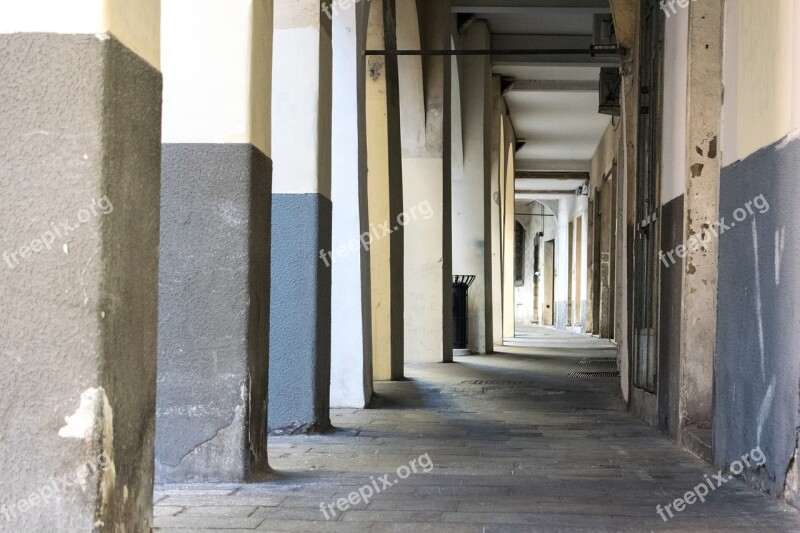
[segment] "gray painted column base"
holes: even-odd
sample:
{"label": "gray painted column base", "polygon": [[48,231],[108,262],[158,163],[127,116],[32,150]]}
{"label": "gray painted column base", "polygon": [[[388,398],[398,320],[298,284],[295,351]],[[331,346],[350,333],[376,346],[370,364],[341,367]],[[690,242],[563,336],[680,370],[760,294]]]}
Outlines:
{"label": "gray painted column base", "polygon": [[270,345],[269,404],[269,431],[274,434],[293,434],[325,432],[330,429],[329,407],[330,381],[330,354],[331,278],[330,259],[321,257],[321,252],[331,251],[331,201],[319,194],[274,194],[273,198],[272,277]]}
{"label": "gray painted column base", "polygon": [[159,364],[156,466],[157,482],[239,482],[258,479],[268,471],[265,433],[268,361],[269,281],[271,161],[250,144],[168,144],[163,146],[162,210],[159,321]]}
{"label": "gray painted column base", "polygon": [[155,399],[161,90],[161,74],[117,41],[108,36],[37,34],[0,35],[0,254],[0,293],[3,305],[0,335],[3,369],[0,375],[0,412],[4,413],[0,450],[0,493],[3,501],[0,528],[10,531],[95,531],[99,522],[109,531],[150,531],[152,522],[153,452]]}
{"label": "gray painted column base", "polygon": [[568,306],[569,306],[567,301],[557,301],[555,304],[555,318],[556,328],[560,330],[566,330],[567,326],[568,312]]}
{"label": "gray painted column base", "polygon": [[715,464],[724,467],[760,445],[765,457],[765,465],[748,467],[743,475],[754,484],[800,508],[800,496],[792,479],[798,475],[797,451],[800,434],[798,411],[800,404],[800,332],[796,325],[800,292],[800,238],[797,229],[800,210],[797,175],[800,164],[800,139],[783,139],[722,170],[720,189],[720,216],[725,218],[726,228],[719,238],[718,319],[716,344],[713,434]]}

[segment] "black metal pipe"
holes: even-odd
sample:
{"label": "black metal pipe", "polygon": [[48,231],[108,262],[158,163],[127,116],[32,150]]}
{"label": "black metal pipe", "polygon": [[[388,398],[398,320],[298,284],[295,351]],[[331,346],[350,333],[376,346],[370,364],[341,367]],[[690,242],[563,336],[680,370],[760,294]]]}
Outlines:
{"label": "black metal pipe", "polygon": [[364,56],[455,56],[495,56],[528,55],[534,56],[539,55],[613,55],[619,53],[619,47],[614,48],[590,49],[528,49],[506,50],[364,50]]}

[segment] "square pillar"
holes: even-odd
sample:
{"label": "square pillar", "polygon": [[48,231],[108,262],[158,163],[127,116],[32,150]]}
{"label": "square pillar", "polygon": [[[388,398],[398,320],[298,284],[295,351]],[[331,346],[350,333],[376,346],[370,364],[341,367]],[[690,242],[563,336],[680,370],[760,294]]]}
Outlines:
{"label": "square pillar", "polygon": [[276,434],[317,432],[329,429],[331,353],[331,246],[332,226],[331,173],[332,51],[331,18],[324,13],[320,0],[300,0],[292,2],[276,2],[274,17],[273,109],[272,136],[274,143],[275,174],[273,183],[272,280],[270,339],[269,430]]}
{"label": "square pillar", "polygon": [[157,42],[147,42],[159,20],[150,1],[127,7],[136,18],[125,32],[114,33],[120,11],[95,5],[70,6],[68,18],[55,2],[7,3],[0,8],[0,167],[0,293],[5,304],[0,329],[1,388],[0,405],[4,426],[0,440],[0,491],[3,495],[0,522],[7,531],[93,531],[102,523],[104,530],[149,531],[152,523],[153,453],[155,421],[161,90]]}
{"label": "square pillar", "polygon": [[266,436],[270,260],[271,162],[269,158],[269,81],[271,50],[271,2],[264,0],[237,2],[216,0],[199,4],[192,0],[164,0],[163,53],[165,75],[160,286],[158,417],[156,449],[157,482],[164,483],[209,482],[241,482],[260,478],[267,471]]}
{"label": "square pillar", "polygon": [[360,237],[370,232],[368,211],[365,92],[366,87],[365,60],[360,52],[364,47],[368,3],[362,2],[352,9],[346,10],[333,17],[333,98],[337,103],[332,112],[332,135],[337,141],[337,148],[332,153],[332,250],[342,250],[331,258],[332,277],[331,336],[331,406],[363,408],[370,402],[373,392],[370,256]]}

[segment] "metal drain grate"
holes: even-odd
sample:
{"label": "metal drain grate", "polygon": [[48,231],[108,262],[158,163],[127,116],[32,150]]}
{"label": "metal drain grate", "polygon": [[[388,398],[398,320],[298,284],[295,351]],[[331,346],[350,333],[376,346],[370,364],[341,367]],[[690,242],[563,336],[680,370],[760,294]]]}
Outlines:
{"label": "metal drain grate", "polygon": [[620,373],[618,370],[613,372],[573,372],[568,375],[570,378],[587,379],[616,378],[620,377]]}
{"label": "metal drain grate", "polygon": [[526,381],[496,381],[474,380],[469,380],[460,382],[461,385],[497,385],[520,386],[534,386],[538,385],[534,382]]}
{"label": "metal drain grate", "polygon": [[604,358],[594,358],[586,357],[578,363],[581,365],[617,365],[617,358],[610,358],[612,357]]}

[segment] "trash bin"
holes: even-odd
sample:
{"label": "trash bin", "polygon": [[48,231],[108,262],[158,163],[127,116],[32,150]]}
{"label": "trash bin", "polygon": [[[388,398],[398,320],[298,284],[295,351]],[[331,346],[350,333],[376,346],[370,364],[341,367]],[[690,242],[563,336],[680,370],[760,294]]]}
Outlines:
{"label": "trash bin", "polygon": [[454,275],[452,286],[453,312],[453,348],[459,350],[467,349],[468,345],[468,289],[477,277],[473,275]]}

